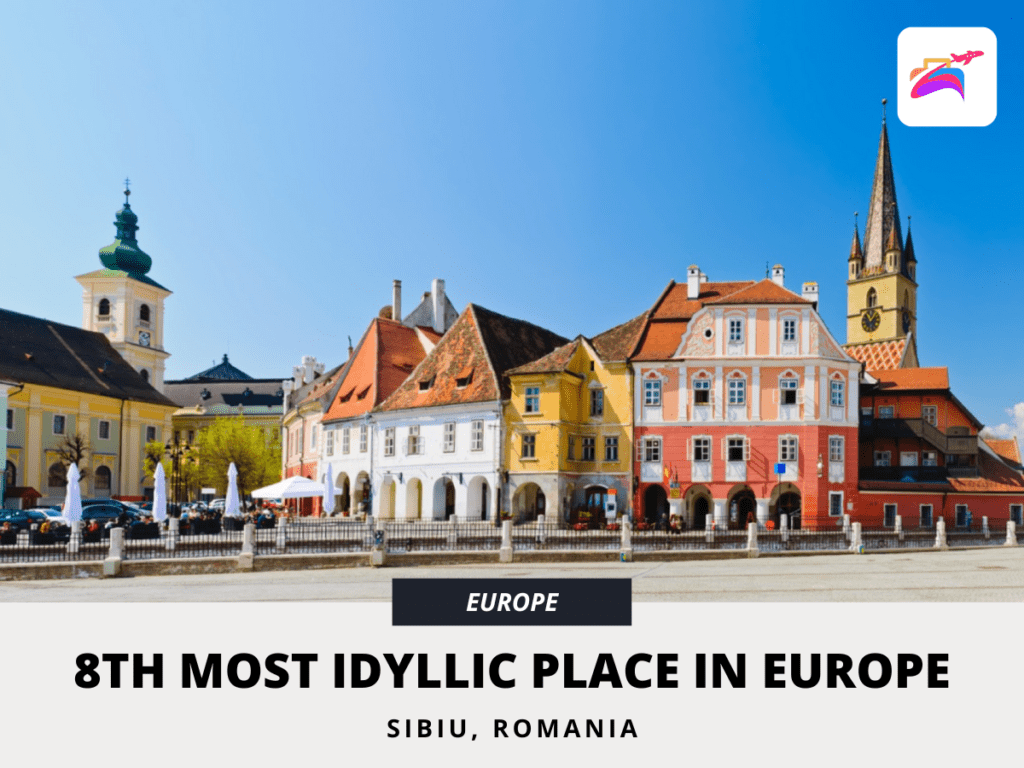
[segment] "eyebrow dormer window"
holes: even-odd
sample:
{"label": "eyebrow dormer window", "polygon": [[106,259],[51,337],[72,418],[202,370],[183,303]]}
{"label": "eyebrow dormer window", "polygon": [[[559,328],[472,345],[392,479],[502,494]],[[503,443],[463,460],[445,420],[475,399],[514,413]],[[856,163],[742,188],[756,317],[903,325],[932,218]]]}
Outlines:
{"label": "eyebrow dormer window", "polygon": [[456,377],[456,386],[459,388],[463,388],[469,385],[472,381],[473,371],[471,368],[460,373],[458,377]]}
{"label": "eyebrow dormer window", "polygon": [[436,378],[432,376],[428,379],[422,380],[419,381],[419,391],[423,392],[431,389]]}

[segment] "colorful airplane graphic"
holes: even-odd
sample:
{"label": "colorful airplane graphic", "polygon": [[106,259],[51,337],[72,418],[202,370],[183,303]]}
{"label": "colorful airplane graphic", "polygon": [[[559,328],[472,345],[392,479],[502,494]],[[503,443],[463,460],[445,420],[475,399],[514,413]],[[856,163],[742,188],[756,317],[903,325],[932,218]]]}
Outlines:
{"label": "colorful airplane graphic", "polygon": [[964,71],[960,68],[951,66],[952,63],[961,63],[965,66],[976,57],[984,55],[983,51],[972,51],[968,50],[964,55],[950,54],[950,58],[925,58],[922,67],[913,69],[910,74],[910,81],[927,70],[930,65],[938,63],[937,67],[927,72],[913,87],[911,93],[911,98],[919,98],[937,91],[947,89],[956,90],[964,100]]}

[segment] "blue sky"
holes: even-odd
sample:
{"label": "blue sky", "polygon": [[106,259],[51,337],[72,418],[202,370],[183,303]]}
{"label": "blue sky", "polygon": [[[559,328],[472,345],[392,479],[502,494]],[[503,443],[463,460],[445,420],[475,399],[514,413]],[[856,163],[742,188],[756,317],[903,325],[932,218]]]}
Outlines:
{"label": "blue sky", "polygon": [[440,276],[458,310],[471,301],[571,336],[592,335],[644,311],[670,279],[685,279],[686,265],[697,262],[712,279],[759,279],[768,263],[784,263],[789,287],[819,281],[823,316],[840,341],[845,341],[845,276],[854,211],[866,211],[880,124],[880,98],[896,99],[896,37],[906,26],[989,26],[999,38],[999,116],[989,128],[906,128],[890,109],[890,134],[901,215],[912,215],[919,281],[919,351],[923,365],[948,365],[955,391],[985,424],[1007,421],[1006,409],[1023,400],[1024,360],[1012,347],[1024,281],[1024,222],[1021,193],[1020,18],[1009,3],[709,4],[604,2],[58,3],[38,2],[5,9],[0,28],[0,226],[4,234],[0,306],[74,325],[81,323],[81,291],[72,276],[99,268],[97,250],[111,242],[124,176],[131,176],[140,246],[154,258],[150,276],[174,291],[167,304],[168,379],[192,375],[228,352],[235,364],[256,377],[285,377],[306,353],[334,366],[390,296],[392,278],[403,280],[406,308]]}

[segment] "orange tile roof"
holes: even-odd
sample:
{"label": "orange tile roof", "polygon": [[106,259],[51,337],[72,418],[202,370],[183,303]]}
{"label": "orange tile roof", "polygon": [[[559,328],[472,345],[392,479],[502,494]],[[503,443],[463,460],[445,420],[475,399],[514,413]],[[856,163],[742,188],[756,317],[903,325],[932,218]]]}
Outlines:
{"label": "orange tile roof", "polygon": [[614,327],[595,336],[590,340],[595,351],[606,361],[625,361],[635,350],[646,327],[650,314],[649,310],[626,322]]}
{"label": "orange tile roof", "polygon": [[948,368],[944,367],[932,367],[930,368],[907,368],[892,370],[876,370],[868,369],[869,374],[879,381],[879,389],[886,391],[901,390],[949,390]]}
{"label": "orange tile roof", "polygon": [[687,328],[688,323],[684,321],[669,321],[667,322],[651,322],[648,327],[639,349],[632,359],[639,361],[664,360],[672,357],[679,346],[681,339]]}
{"label": "orange tile roof", "polygon": [[754,281],[722,282],[708,282],[700,284],[700,292],[697,299],[688,299],[688,283],[677,283],[673,281],[669,285],[655,309],[651,319],[690,319],[707,302],[723,297],[754,285]]}
{"label": "orange tile roof", "polygon": [[1016,438],[1006,439],[982,438],[987,445],[997,454],[1007,460],[1016,464],[1021,464],[1021,454],[1017,443]]}
{"label": "orange tile roof", "polygon": [[863,363],[868,371],[888,371],[899,369],[903,361],[907,345],[906,339],[844,346],[844,350],[853,358]]}
{"label": "orange tile roof", "polygon": [[766,278],[745,288],[706,301],[706,303],[721,304],[807,304],[811,303],[795,293],[780,286],[771,280]]}
{"label": "orange tile roof", "polygon": [[1010,468],[982,452],[978,452],[979,477],[973,478],[949,478],[948,483],[955,491],[962,492],[980,493],[1015,492],[1024,493],[1024,475]]}
{"label": "orange tile roof", "polygon": [[578,338],[533,361],[517,367],[508,371],[508,375],[540,373],[561,372],[565,371],[577,349],[583,337]]}

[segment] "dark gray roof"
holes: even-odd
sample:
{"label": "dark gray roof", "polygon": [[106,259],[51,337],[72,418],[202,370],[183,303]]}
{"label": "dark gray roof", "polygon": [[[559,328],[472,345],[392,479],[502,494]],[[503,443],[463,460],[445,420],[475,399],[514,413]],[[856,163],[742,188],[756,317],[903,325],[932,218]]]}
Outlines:
{"label": "dark gray roof", "polygon": [[236,412],[240,405],[245,412],[281,412],[283,404],[283,393],[281,379],[250,379],[238,381],[208,380],[203,381],[192,379],[165,382],[165,393],[175,403],[182,407],[202,406],[207,412],[222,413]]}
{"label": "dark gray roof", "polygon": [[221,363],[217,364],[210,368],[187,378],[186,380],[199,381],[217,380],[230,381],[252,381],[253,378],[228,362],[228,354],[224,354]]}
{"label": "dark gray roof", "polygon": [[0,309],[0,378],[21,383],[34,384],[116,398],[171,406],[175,403],[155,389],[114,349],[105,335],[35,317]]}

